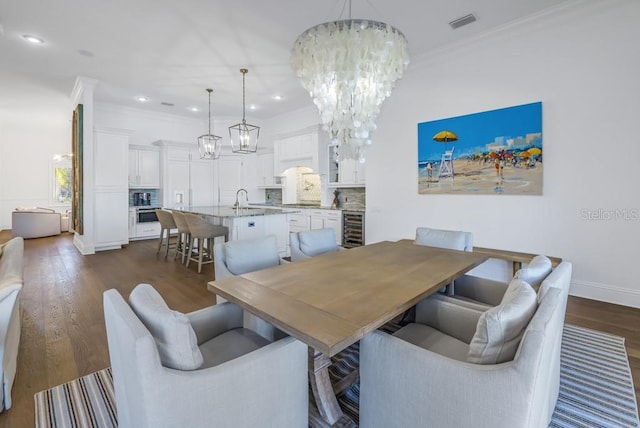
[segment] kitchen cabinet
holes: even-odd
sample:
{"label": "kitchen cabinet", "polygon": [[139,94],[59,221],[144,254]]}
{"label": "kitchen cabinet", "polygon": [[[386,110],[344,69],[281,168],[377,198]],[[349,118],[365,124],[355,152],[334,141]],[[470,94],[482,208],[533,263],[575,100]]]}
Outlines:
{"label": "kitchen cabinet", "polygon": [[160,152],[154,147],[137,146],[129,145],[129,168],[128,179],[130,188],[160,188]]}
{"label": "kitchen cabinet", "polygon": [[353,159],[345,159],[341,161],[337,161],[339,146],[333,145],[328,146],[328,187],[358,187],[366,185],[366,171],[365,164]]}
{"label": "kitchen cabinet", "polygon": [[293,133],[282,135],[277,138],[274,143],[274,169],[275,175],[279,175],[289,168],[298,167],[307,167],[321,174],[326,170],[326,159],[324,155],[328,141],[328,137],[325,131],[318,125],[317,125],[297,131]]}
{"label": "kitchen cabinet", "polygon": [[161,185],[162,193],[162,205],[166,207],[183,206],[210,206],[217,203],[217,176],[215,172],[219,160],[201,159],[196,145],[163,141],[158,141],[153,144],[160,147],[160,160],[162,181]]}
{"label": "kitchen cabinet", "polygon": [[310,230],[326,228],[331,228],[334,230],[336,242],[340,246],[342,242],[342,215],[341,211],[337,210],[319,209],[321,210],[309,210],[310,218]]}
{"label": "kitchen cabinet", "polygon": [[135,237],[139,239],[150,238],[158,238],[160,235],[161,226],[159,222],[145,222],[141,223],[137,223],[136,228]]}
{"label": "kitchen cabinet", "polygon": [[331,228],[334,230],[337,244],[341,246],[342,240],[342,214],[340,210],[320,209],[295,209],[296,212],[289,213],[289,228],[290,232],[300,232],[308,230],[313,230],[327,228]]}
{"label": "kitchen cabinet", "polygon": [[257,156],[257,168],[258,188],[266,189],[273,188],[281,188],[282,186],[280,181],[280,177],[275,177],[274,160],[274,153],[263,153],[258,155]]}
{"label": "kitchen cabinet", "polygon": [[94,245],[95,251],[117,249],[128,242],[128,185],[126,177],[127,162],[129,143],[129,135],[125,132],[109,130],[94,129],[94,156],[97,161],[94,168],[94,206]]}
{"label": "kitchen cabinet", "polygon": [[136,222],[137,224],[136,215],[136,209],[134,208],[130,208],[129,211],[129,238],[135,238],[137,233],[136,228]]}

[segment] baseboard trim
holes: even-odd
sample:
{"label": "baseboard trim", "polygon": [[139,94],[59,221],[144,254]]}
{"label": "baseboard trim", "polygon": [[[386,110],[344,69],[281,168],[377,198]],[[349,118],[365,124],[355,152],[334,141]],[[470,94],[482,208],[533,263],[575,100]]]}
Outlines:
{"label": "baseboard trim", "polygon": [[76,233],[75,232],[73,241],[74,245],[82,255],[88,255],[95,254],[95,249],[93,245],[90,246],[86,245],[82,238]]}
{"label": "baseboard trim", "polygon": [[580,297],[636,308],[640,308],[640,290],[636,290],[592,282],[579,280],[573,280],[570,289],[570,295]]}

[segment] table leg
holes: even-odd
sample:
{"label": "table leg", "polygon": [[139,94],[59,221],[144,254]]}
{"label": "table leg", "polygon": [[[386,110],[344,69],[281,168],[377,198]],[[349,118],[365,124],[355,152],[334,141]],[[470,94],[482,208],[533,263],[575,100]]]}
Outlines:
{"label": "table leg", "polygon": [[337,422],[344,415],[338,403],[329,377],[328,368],[331,364],[331,360],[328,356],[309,347],[309,379],[316,404],[321,416],[330,426]]}

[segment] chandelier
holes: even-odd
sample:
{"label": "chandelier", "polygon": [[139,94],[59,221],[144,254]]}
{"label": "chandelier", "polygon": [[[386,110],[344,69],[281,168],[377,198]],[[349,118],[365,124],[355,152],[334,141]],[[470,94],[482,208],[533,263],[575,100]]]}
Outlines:
{"label": "chandelier", "polygon": [[211,94],[213,91],[213,89],[206,89],[209,95],[209,113],[208,117],[209,121],[208,133],[198,137],[198,145],[201,159],[217,159],[220,157],[221,147],[221,141],[222,137],[218,136],[212,134],[211,129]]}
{"label": "chandelier", "polygon": [[409,62],[408,43],[404,35],[397,29],[385,23],[358,19],[348,19],[315,25],[297,37],[292,49],[292,65],[304,88],[308,91],[319,110],[321,121],[335,144],[340,146],[337,151],[339,160],[354,159],[365,162],[365,149],[371,144],[371,134],[376,128],[376,120],[383,102],[390,94],[396,81],[401,78]]}
{"label": "chandelier", "polygon": [[257,143],[258,143],[260,127],[246,123],[245,114],[245,76],[249,69],[243,68],[239,70],[243,76],[243,106],[242,110],[243,114],[241,123],[229,127],[229,133],[230,135],[232,152],[245,154],[257,152]]}

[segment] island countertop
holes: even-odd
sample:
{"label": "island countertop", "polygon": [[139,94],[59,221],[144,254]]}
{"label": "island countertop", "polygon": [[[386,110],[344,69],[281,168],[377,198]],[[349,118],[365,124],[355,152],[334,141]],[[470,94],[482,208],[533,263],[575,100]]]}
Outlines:
{"label": "island countertop", "polygon": [[281,208],[273,207],[275,208],[251,207],[244,206],[237,209],[231,206],[177,206],[169,209],[201,215],[222,218],[230,218],[273,215],[287,214],[292,212],[290,209],[285,211]]}

